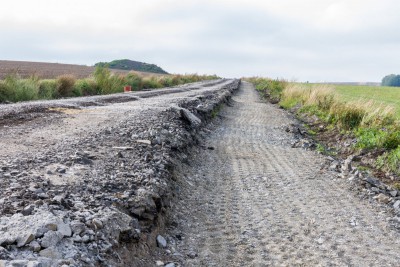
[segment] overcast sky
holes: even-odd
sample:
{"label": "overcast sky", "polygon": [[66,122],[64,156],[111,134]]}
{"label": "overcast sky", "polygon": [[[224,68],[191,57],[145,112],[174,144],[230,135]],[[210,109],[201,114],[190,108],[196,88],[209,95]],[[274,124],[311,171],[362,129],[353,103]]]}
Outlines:
{"label": "overcast sky", "polygon": [[226,77],[262,76],[300,81],[320,82],[329,81],[380,81],[385,74],[400,73],[400,1],[394,0],[233,0],[87,0],[3,0],[0,9],[0,59],[53,62],[92,65],[97,62],[125,58],[157,64],[170,73],[216,74]]}

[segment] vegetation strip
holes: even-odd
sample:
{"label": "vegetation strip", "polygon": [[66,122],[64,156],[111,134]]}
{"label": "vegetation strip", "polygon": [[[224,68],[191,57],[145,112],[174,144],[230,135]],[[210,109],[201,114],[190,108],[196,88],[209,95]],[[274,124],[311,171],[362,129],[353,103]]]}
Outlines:
{"label": "vegetation strip", "polygon": [[194,74],[176,75],[154,76],[143,77],[135,73],[129,73],[125,75],[118,75],[111,73],[109,69],[101,67],[97,67],[91,78],[77,79],[71,75],[62,75],[55,79],[40,79],[36,76],[26,79],[22,79],[15,75],[9,75],[4,80],[0,80],[0,103],[26,101],[42,99],[54,99],[68,97],[72,97],[94,95],[102,95],[122,92],[124,86],[131,86],[132,90],[136,91],[146,89],[169,87],[178,85],[206,80],[210,80],[218,78],[216,75],[200,75]]}
{"label": "vegetation strip", "polygon": [[340,140],[351,140],[342,151],[334,151],[345,156],[352,154],[373,157],[372,163],[360,162],[361,168],[370,168],[381,177],[390,177],[391,185],[400,190],[400,185],[398,175],[400,175],[400,123],[395,114],[395,110],[393,106],[380,104],[372,100],[345,101],[341,95],[336,92],[334,87],[330,85],[289,83],[285,81],[257,78],[247,79],[255,85],[256,89],[275,103],[279,103],[280,106],[293,112],[301,119],[308,123],[310,134],[321,140],[320,136],[340,136]]}

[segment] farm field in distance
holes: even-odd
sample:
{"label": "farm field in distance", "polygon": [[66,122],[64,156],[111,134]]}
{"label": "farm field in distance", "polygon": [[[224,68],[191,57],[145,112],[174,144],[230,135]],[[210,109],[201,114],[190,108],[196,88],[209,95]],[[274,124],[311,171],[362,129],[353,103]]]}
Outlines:
{"label": "farm field in distance", "polygon": [[390,105],[394,107],[396,111],[396,115],[400,120],[400,87],[373,86],[357,85],[333,85],[333,86],[340,97],[345,101],[352,101],[363,100],[367,101],[372,100],[376,102],[377,104]]}
{"label": "farm field in distance", "polygon": [[[18,74],[22,78],[28,78],[33,75],[34,75],[42,79],[53,79],[58,76],[68,74],[73,75],[76,79],[86,78],[93,74],[95,67],[87,66],[83,65],[69,64],[38,62],[20,61],[16,61],[0,60],[0,79],[4,79],[7,75],[14,74]],[[111,72],[119,74],[126,74],[130,72],[136,73],[142,76],[158,76],[159,74],[150,73],[133,71],[121,70],[112,69]]]}

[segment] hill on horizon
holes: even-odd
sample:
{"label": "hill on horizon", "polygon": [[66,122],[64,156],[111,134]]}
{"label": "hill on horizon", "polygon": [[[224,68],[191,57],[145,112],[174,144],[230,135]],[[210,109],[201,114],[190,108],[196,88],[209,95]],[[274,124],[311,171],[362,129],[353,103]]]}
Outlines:
{"label": "hill on horizon", "polygon": [[160,74],[168,74],[168,72],[167,72],[158,66],[154,64],[152,64],[126,59],[122,59],[120,60],[114,60],[110,62],[99,62],[94,65],[96,67],[98,66],[107,67],[111,69],[126,70],[131,70],[143,72],[148,72]]}

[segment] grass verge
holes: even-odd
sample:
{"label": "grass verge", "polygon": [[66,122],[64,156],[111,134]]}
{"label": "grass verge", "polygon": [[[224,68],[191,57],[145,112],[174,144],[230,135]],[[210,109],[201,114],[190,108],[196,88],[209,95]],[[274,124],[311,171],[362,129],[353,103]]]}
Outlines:
{"label": "grass verge", "polygon": [[28,79],[22,79],[15,75],[9,75],[4,80],[0,80],[0,103],[26,101],[42,99],[54,99],[66,97],[72,97],[93,95],[108,94],[123,92],[123,87],[127,85],[131,86],[133,90],[137,90],[169,87],[178,85],[206,80],[218,79],[219,77],[215,75],[200,75],[194,74],[176,75],[154,76],[141,76],[135,73],[129,73],[126,75],[117,75],[110,72],[108,68],[97,67],[95,71],[91,77],[83,79],[76,79],[71,75],[63,75],[56,78],[58,79],[51,79],[41,80],[34,76]]}
{"label": "grass verge", "polygon": [[[381,101],[376,101],[372,99],[363,98],[349,97],[343,97],[343,92],[336,90],[335,86],[316,84],[312,85],[308,84],[288,83],[284,81],[258,78],[250,78],[249,81],[253,83],[258,90],[267,90],[264,94],[273,96],[273,102],[278,102],[283,108],[288,109],[294,112],[311,126],[311,130],[315,131],[317,135],[321,133],[321,124],[325,132],[325,136],[342,136],[353,141],[347,148],[346,154],[354,153],[374,155],[374,162],[372,167],[382,172],[400,175],[400,122],[397,116],[396,107],[392,105],[388,105]],[[325,148],[321,146],[319,150],[323,151]],[[312,125],[318,126],[313,129]]]}

